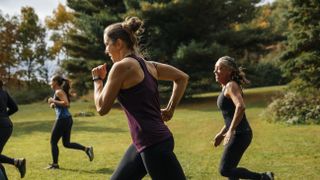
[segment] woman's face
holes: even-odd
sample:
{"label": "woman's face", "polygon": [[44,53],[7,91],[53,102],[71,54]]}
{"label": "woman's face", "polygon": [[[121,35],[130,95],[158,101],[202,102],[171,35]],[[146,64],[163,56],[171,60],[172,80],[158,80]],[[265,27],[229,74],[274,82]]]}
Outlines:
{"label": "woman's face", "polygon": [[105,54],[109,56],[113,62],[116,62],[120,60],[119,56],[120,54],[115,45],[116,42],[114,42],[106,35],[104,38],[104,42],[106,47],[105,50]]}
{"label": "woman's face", "polygon": [[49,83],[51,88],[54,89],[56,88],[57,84],[57,82],[52,79],[51,79],[50,83]]}
{"label": "woman's face", "polygon": [[216,81],[219,82],[219,83],[224,85],[228,83],[230,79],[231,75],[232,72],[230,68],[229,68],[219,60],[218,60],[215,65],[214,72]]}

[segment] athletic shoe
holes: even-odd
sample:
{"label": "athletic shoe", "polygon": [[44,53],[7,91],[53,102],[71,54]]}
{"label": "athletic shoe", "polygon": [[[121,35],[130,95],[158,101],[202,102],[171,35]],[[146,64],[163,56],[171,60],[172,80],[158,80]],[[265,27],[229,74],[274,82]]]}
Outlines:
{"label": "athletic shoe", "polygon": [[272,172],[266,172],[262,174],[262,180],[274,180],[274,173]]}
{"label": "athletic shoe", "polygon": [[57,164],[52,164],[54,163],[50,164],[49,165],[49,166],[44,169],[53,170],[59,169],[59,165]]}
{"label": "athletic shoe", "polygon": [[94,158],[93,148],[94,147],[90,146],[88,147],[87,147],[86,151],[85,151],[87,155],[88,156],[90,161],[92,161]]}
{"label": "athletic shoe", "polygon": [[15,166],[18,170],[20,174],[21,178],[25,178],[24,177],[26,173],[26,159],[24,158],[19,158],[21,159],[17,159],[17,164]]}

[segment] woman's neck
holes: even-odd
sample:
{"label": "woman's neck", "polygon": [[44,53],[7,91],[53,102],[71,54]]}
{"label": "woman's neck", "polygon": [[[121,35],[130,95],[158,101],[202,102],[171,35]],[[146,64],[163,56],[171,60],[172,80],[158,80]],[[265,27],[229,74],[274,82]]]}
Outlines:
{"label": "woman's neck", "polygon": [[119,59],[122,59],[130,55],[135,54],[133,50],[128,49],[124,49],[120,51],[120,56],[121,58]]}

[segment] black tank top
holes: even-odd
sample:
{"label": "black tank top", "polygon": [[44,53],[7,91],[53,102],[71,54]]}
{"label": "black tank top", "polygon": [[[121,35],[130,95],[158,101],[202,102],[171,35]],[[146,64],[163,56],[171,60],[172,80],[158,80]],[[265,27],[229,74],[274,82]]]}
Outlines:
{"label": "black tank top", "polygon": [[[225,96],[224,95],[225,87],[219,95],[217,100],[217,104],[218,108],[222,111],[222,113],[226,127],[228,130],[230,126],[233,119],[234,114],[235,110],[235,106],[232,100],[232,99],[229,98]],[[244,114],[242,119],[236,128],[236,134],[246,133],[251,132],[251,128],[246,117],[246,114]]]}

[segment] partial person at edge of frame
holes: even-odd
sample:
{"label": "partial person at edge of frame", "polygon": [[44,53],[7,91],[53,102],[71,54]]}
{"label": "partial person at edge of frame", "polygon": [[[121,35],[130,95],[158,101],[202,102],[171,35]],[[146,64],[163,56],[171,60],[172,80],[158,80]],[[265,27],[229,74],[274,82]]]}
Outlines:
{"label": "partial person at edge of frame", "polygon": [[214,146],[217,147],[223,140],[224,150],[220,163],[219,171],[221,175],[231,180],[243,179],[266,180],[273,180],[274,176],[272,172],[259,173],[251,171],[245,168],[238,166],[242,156],[250,144],[252,139],[252,130],[246,117],[245,110],[245,103],[244,105],[242,86],[244,84],[248,84],[249,82],[246,78],[244,73],[241,67],[238,67],[234,59],[228,56],[224,56],[219,58],[215,65],[214,69],[215,79],[222,86],[222,90],[217,100],[217,107],[221,110],[224,120],[225,125],[215,137],[214,140]]}
{"label": "partial person at edge of frame", "polygon": [[[123,180],[128,179],[132,180],[141,179],[148,173],[152,179],[169,179],[182,180],[186,179],[185,175],[181,166],[174,153],[174,139],[172,134],[165,122],[170,120],[174,113],[175,109],[183,95],[188,82],[189,76],[180,70],[170,65],[144,60],[143,56],[138,53],[137,34],[143,31],[142,27],[143,23],[138,17],[131,17],[122,22],[112,24],[107,27],[104,32],[105,53],[111,57],[113,65],[109,73],[107,71],[106,64],[104,64],[92,69],[92,75],[94,83],[94,98],[96,109],[100,115],[104,115],[109,112],[116,98],[117,98],[125,112],[126,113],[133,143],[130,145],[121,161],[111,178],[113,180],[119,179]],[[158,80],[173,81],[173,89],[171,97],[166,108],[160,109],[158,86]],[[102,82],[107,78],[105,85]]]}
{"label": "partial person at edge of frame", "polygon": [[11,158],[6,156],[2,154],[3,149],[6,143],[9,139],[12,133],[13,129],[13,125],[11,119],[8,117],[18,111],[18,107],[14,100],[11,97],[4,89],[3,91],[3,82],[0,78],[0,168],[2,172],[3,177],[7,180],[8,178],[4,167],[2,164],[4,163],[13,165],[18,169],[20,173],[20,177],[22,178],[25,176],[26,172],[26,159],[24,158]]}

